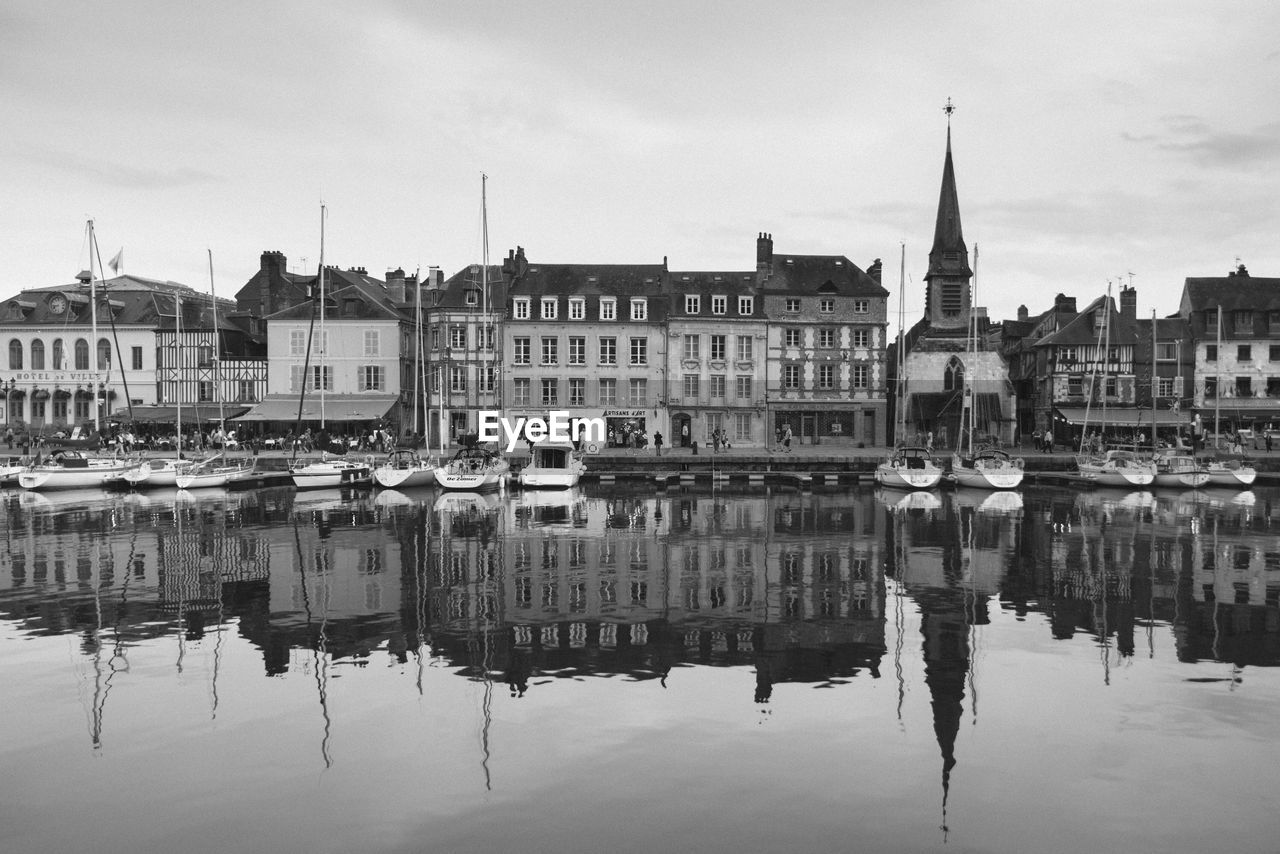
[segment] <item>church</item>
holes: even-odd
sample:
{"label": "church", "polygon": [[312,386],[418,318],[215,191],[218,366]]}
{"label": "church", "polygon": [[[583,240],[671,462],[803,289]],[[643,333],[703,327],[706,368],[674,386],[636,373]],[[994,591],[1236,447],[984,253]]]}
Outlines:
{"label": "church", "polygon": [[888,357],[897,375],[891,378],[890,391],[894,416],[894,443],[925,443],[932,433],[934,449],[953,448],[969,442],[966,399],[972,407],[973,444],[1010,445],[1015,440],[1015,400],[1007,366],[984,308],[974,305],[976,250],[972,267],[963,235],[952,153],[950,116],[954,108],[948,100],[947,145],[933,243],[929,254],[924,315],[897,341]]}

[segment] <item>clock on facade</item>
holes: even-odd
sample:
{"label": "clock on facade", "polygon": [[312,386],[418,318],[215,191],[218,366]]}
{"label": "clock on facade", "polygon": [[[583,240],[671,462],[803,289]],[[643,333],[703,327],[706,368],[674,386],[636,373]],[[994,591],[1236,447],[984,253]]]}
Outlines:
{"label": "clock on facade", "polygon": [[67,300],[65,296],[61,294],[56,294],[50,299],[49,306],[50,310],[55,314],[61,314],[66,310],[67,304]]}

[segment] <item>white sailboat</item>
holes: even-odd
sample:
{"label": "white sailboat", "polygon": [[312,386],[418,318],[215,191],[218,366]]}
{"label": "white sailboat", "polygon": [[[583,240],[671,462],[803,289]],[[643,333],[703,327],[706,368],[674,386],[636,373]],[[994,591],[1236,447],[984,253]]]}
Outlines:
{"label": "white sailboat", "polygon": [[[293,460],[288,471],[295,487],[299,489],[317,489],[372,484],[372,469],[367,463],[329,454],[323,450],[319,460],[303,461]],[[324,237],[325,205],[321,204],[320,259],[318,282],[318,307],[321,314],[321,338],[322,346],[317,361],[320,367],[319,385],[321,394],[321,427],[324,422],[324,392],[326,383],[323,365],[323,357],[327,348],[323,327],[325,290]],[[299,405],[299,426],[309,380],[309,364],[304,364]],[[312,337],[308,335],[307,358],[309,363],[312,346]]]}
{"label": "white sailboat", "polygon": [[[1221,460],[1212,456],[1204,459],[1204,465],[1208,473],[1208,484],[1213,486],[1250,487],[1256,479],[1257,473],[1255,468],[1242,459]],[[1214,442],[1220,442],[1220,404],[1222,392],[1221,373],[1216,373],[1214,407]],[[1216,310],[1216,342],[1218,357],[1214,366],[1220,366],[1222,357],[1222,306],[1219,304]]]}
{"label": "white sailboat", "polygon": [[903,243],[900,267],[900,288],[899,331],[896,386],[896,419],[895,438],[896,446],[892,453],[878,464],[874,475],[875,483],[889,487],[926,490],[936,487],[942,479],[943,472],[926,448],[906,446],[902,439],[905,428],[905,387],[904,364],[905,332],[904,324],[905,248]]}
{"label": "white sailboat", "polygon": [[[24,489],[41,491],[101,487],[117,482],[127,473],[142,476],[149,472],[150,465],[144,460],[115,457],[90,456],[76,450],[60,450],[24,469],[17,474],[18,485]],[[91,329],[92,341],[97,341],[97,278],[94,274],[94,259],[97,249],[93,219],[87,223],[89,256]],[[95,433],[101,435],[99,412],[95,401],[94,411]]]}
{"label": "white sailboat", "polygon": [[[1081,429],[1081,442],[1079,452],[1076,457],[1077,471],[1082,478],[1097,485],[1128,488],[1152,486],[1156,473],[1154,461],[1133,451],[1103,448],[1101,444],[1105,435],[1106,419],[1105,375],[1101,386],[1104,390],[1098,449],[1087,448],[1088,405],[1086,409],[1085,423]],[[1111,310],[1111,293],[1109,285],[1106,297],[1101,303],[1099,310],[1104,312],[1102,328],[1099,333],[1099,345],[1090,378],[1089,402],[1091,406],[1094,391],[1098,386],[1097,365],[1109,357]]]}
{"label": "white sailboat", "polygon": [[[975,398],[972,377],[977,364],[977,313],[971,309],[969,328],[969,348],[971,367],[964,372],[963,395],[963,408],[961,416],[961,441],[957,443],[957,450],[952,459],[952,476],[958,486],[981,489],[1013,489],[1021,484],[1024,474],[1024,461],[1020,458],[1013,458],[1005,451],[989,447],[974,449],[974,438],[976,422]],[[978,246],[974,246],[974,286],[973,299],[976,304],[977,297]],[[966,453],[962,454],[959,449],[967,444]]]}
{"label": "white sailboat", "polygon": [[[434,470],[436,483],[446,490],[483,491],[504,487],[511,465],[498,452],[476,447],[461,449],[448,463],[437,466]],[[482,317],[482,336],[488,336],[490,324],[488,275],[489,261],[487,222],[487,201],[486,188],[487,176],[482,175],[482,295],[484,302],[484,311]]]}

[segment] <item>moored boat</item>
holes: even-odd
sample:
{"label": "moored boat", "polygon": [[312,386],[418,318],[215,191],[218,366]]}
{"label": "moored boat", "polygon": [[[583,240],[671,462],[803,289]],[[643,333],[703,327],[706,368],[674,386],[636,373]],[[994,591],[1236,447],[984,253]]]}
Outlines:
{"label": "moored boat", "polygon": [[956,454],[953,458],[951,474],[958,486],[981,489],[1013,489],[1020,485],[1024,476],[1024,461],[1020,458],[1014,458],[1004,451],[993,449],[981,449],[970,456]]}
{"label": "moored boat", "polygon": [[63,449],[55,452],[45,461],[25,468],[18,474],[18,485],[24,489],[38,491],[102,487],[121,479],[126,472],[143,474],[149,470],[149,463],[143,460],[114,457],[90,457],[79,451]]}
{"label": "moored boat", "polygon": [[874,475],[876,483],[883,486],[910,489],[931,489],[939,485],[944,472],[925,448],[907,446],[896,449],[890,457],[878,464]]}
{"label": "moored boat", "polygon": [[1208,485],[1238,487],[1242,488],[1252,486],[1257,476],[1256,468],[1241,460],[1221,460],[1209,458],[1202,461],[1208,475]]}
{"label": "moored boat", "polygon": [[586,467],[572,445],[567,443],[546,443],[533,445],[531,462],[520,471],[517,479],[520,486],[527,488],[570,488],[577,484]]}
{"label": "moored boat", "polygon": [[1164,488],[1195,489],[1209,484],[1210,476],[1209,471],[1191,456],[1177,455],[1162,455],[1156,459],[1156,472],[1154,482],[1155,486]]}
{"label": "moored boat", "polygon": [[297,489],[317,489],[350,486],[368,485],[372,483],[371,466],[366,462],[353,461],[343,457],[334,457],[325,453],[319,461],[301,462],[290,467],[290,476]]}
{"label": "moored boat", "polygon": [[504,485],[510,469],[509,463],[495,452],[479,447],[469,447],[459,450],[448,463],[436,467],[434,472],[437,484],[443,488],[449,490],[480,492],[497,489]]}
{"label": "moored boat", "polygon": [[432,486],[436,481],[435,472],[437,462],[429,458],[420,457],[416,452],[409,450],[396,450],[391,453],[384,462],[373,469],[373,479],[378,486],[389,489]]}
{"label": "moored boat", "polygon": [[1156,470],[1154,461],[1142,457],[1131,451],[1112,449],[1099,454],[1079,454],[1076,459],[1077,469],[1082,478],[1099,486],[1104,486],[1128,488],[1152,486],[1155,480]]}
{"label": "moored boat", "polygon": [[175,484],[178,489],[186,490],[224,487],[250,476],[255,472],[255,465],[252,461],[230,462],[215,465],[213,459],[192,466],[176,475]]}

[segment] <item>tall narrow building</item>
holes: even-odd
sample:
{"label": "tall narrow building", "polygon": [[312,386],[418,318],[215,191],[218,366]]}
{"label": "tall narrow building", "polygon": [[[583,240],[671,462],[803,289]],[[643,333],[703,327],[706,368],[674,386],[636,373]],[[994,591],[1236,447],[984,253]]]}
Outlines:
{"label": "tall narrow building", "polygon": [[932,330],[967,330],[969,316],[972,306],[971,270],[968,250],[963,236],[952,154],[950,125],[948,123],[946,152],[933,243],[929,256],[929,265],[927,274],[926,319]]}

